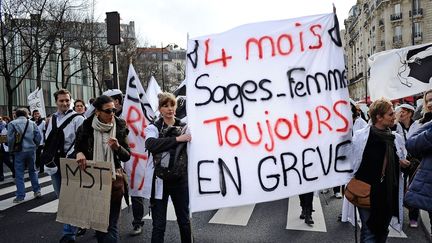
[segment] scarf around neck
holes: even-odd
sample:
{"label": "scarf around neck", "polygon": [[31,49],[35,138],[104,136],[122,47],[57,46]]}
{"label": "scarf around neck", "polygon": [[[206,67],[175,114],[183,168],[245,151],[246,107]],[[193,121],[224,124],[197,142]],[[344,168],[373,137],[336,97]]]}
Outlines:
{"label": "scarf around neck", "polygon": [[384,130],[379,129],[372,125],[371,131],[381,140],[385,142],[386,148],[384,160],[387,159],[387,163],[384,174],[384,180],[388,195],[387,200],[388,198],[388,203],[390,203],[394,196],[394,192],[392,188],[395,183],[397,183],[398,178],[395,171],[395,168],[397,161],[395,157],[395,136],[389,128]]}
{"label": "scarf around neck", "polygon": [[116,136],[116,123],[115,118],[111,124],[102,123],[95,115],[92,122],[92,127],[94,130],[93,158],[94,161],[102,161],[106,162],[111,163],[112,171],[112,177],[115,181],[116,177],[115,171],[114,154],[112,150],[108,145],[108,139]]}

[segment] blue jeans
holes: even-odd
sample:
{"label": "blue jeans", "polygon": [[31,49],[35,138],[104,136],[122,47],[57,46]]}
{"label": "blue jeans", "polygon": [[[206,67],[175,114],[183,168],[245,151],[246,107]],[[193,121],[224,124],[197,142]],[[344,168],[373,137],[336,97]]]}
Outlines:
{"label": "blue jeans", "polygon": [[118,220],[120,215],[121,205],[121,200],[119,201],[115,201],[111,200],[109,219],[109,224],[108,228],[107,233],[96,231],[96,236],[98,243],[117,243],[119,239],[118,224]]}
{"label": "blue jeans", "polygon": [[160,243],[164,242],[164,235],[166,227],[167,206],[168,200],[168,196],[171,196],[172,201],[174,206],[178,225],[180,230],[181,242],[186,243],[192,242],[191,237],[191,227],[189,217],[189,200],[188,187],[187,183],[183,183],[179,185],[171,186],[167,186],[164,181],[163,190],[163,195],[162,199],[151,199],[151,208],[153,223],[152,236],[151,243]]}
{"label": "blue jeans", "polygon": [[24,152],[19,152],[15,153],[14,165],[15,171],[15,180],[17,189],[16,194],[17,199],[24,199],[25,197],[24,174],[24,170],[27,162],[28,167],[28,171],[31,182],[32,187],[34,192],[40,192],[40,186],[38,180],[38,175],[35,168],[35,151],[26,151]]}
{"label": "blue jeans", "polygon": [[[55,192],[57,196],[57,198],[59,198],[61,186],[61,173],[59,169],[58,169],[56,173],[52,175],[51,176],[52,184]],[[67,238],[65,239],[75,240],[76,237],[77,227],[73,226],[69,224],[64,224],[63,227],[63,237]]]}
{"label": "blue jeans", "polygon": [[375,234],[368,228],[367,223],[368,220],[370,215],[370,209],[362,208],[358,208],[359,213],[362,225],[361,227],[360,238],[360,242],[363,243],[382,243],[386,242],[388,234],[388,230],[386,233],[380,234],[379,235]]}

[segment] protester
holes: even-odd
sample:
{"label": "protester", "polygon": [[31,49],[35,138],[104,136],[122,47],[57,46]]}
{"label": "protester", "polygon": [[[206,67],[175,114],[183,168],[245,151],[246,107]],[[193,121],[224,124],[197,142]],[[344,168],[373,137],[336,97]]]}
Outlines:
{"label": "protester", "polygon": [[81,114],[83,114],[86,110],[85,102],[83,101],[84,100],[78,99],[74,101],[74,106],[73,110],[78,113]]}
{"label": "protester", "polygon": [[[142,233],[144,224],[144,219],[143,221],[144,213],[144,198],[140,196],[132,195],[131,194],[132,209],[133,217],[132,226],[133,228],[130,234],[130,235],[135,236],[139,235]],[[108,96],[112,98],[114,101],[115,108],[117,109],[116,116],[121,117],[122,114],[123,100],[122,92],[120,90],[116,89],[110,89],[106,91],[103,94]]]}
{"label": "protester", "polygon": [[31,120],[34,121],[37,126],[42,138],[40,143],[37,148],[36,153],[36,166],[39,170],[39,173],[43,173],[44,172],[44,168],[43,164],[41,164],[40,156],[43,148],[44,142],[44,132],[46,125],[46,123],[44,119],[42,118],[40,113],[39,110],[33,110]]}
{"label": "protester", "polygon": [[354,166],[355,178],[371,185],[370,208],[358,208],[362,225],[360,237],[361,242],[385,242],[388,234],[388,229],[392,216],[399,217],[402,195],[399,194],[399,187],[400,173],[399,166],[405,167],[409,166],[409,161],[405,160],[406,152],[404,149],[404,140],[397,134],[392,134],[390,129],[394,124],[395,116],[391,102],[384,97],[373,102],[370,107],[369,113],[372,124],[360,130],[355,132],[352,143],[352,156],[355,160],[353,164]]}
{"label": "protester", "polygon": [[38,181],[38,176],[35,167],[35,156],[36,150],[41,140],[41,135],[39,132],[38,128],[34,122],[27,119],[28,113],[26,108],[19,108],[16,112],[17,119],[11,121],[8,125],[7,138],[8,136],[8,147],[10,148],[10,152],[14,154],[15,181],[17,189],[16,194],[16,198],[12,201],[15,203],[23,202],[25,197],[24,174],[25,167],[27,164],[30,179],[35,198],[41,198],[41,188]]}
{"label": "protester", "polygon": [[422,111],[423,115],[420,119],[415,121],[412,125],[410,130],[407,135],[407,137],[411,137],[411,135],[417,131],[422,125],[432,120],[432,88],[424,93],[423,100],[423,106]]}
{"label": "protester", "polygon": [[[367,122],[361,116],[362,112],[353,100],[350,100],[352,116],[353,121],[352,134],[356,133],[355,132],[364,128],[367,126]],[[354,206],[355,205],[351,204],[344,196],[342,209],[342,213],[340,216],[341,222],[349,222],[355,226],[356,224],[354,217]]]}
{"label": "protester", "polygon": [[[395,125],[395,132],[401,135],[405,142],[407,141],[410,130],[414,121],[412,118],[415,112],[415,108],[408,104],[402,104],[396,108],[396,111],[398,119],[397,123]],[[417,168],[419,164],[417,159],[408,154],[407,158],[410,162],[410,166],[407,168],[402,170],[404,178],[404,188],[406,188],[408,184],[412,179]],[[412,228],[417,228],[418,224],[419,210],[415,208],[408,208],[409,212],[409,226]]]}
{"label": "protester", "polygon": [[110,89],[106,91],[102,94],[110,97],[114,100],[114,104],[116,109],[117,110],[115,115],[118,117],[120,117],[122,113],[123,100],[123,96],[121,90],[117,89]]}
{"label": "protester", "polygon": [[401,104],[403,105],[396,107],[397,118],[398,117],[396,125],[395,123],[396,128],[396,132],[403,137],[404,137],[405,142],[406,141],[409,130],[411,126],[414,122],[413,117],[415,109],[414,107],[408,104]]}
{"label": "protester", "polygon": [[[419,134],[421,128],[424,132],[424,126],[432,120],[432,88],[424,93],[423,98],[421,101],[422,106],[422,117],[414,122],[410,128],[408,132],[407,137],[409,139],[415,135],[413,134]],[[410,218],[414,219],[417,221],[420,213],[419,209],[409,206],[409,214]],[[418,173],[417,169],[417,165],[409,170],[410,178],[409,176],[409,183],[415,178],[414,174]],[[410,227],[418,225],[418,223],[410,220]],[[429,217],[432,222],[432,211],[429,212]],[[414,156],[417,160],[421,160],[421,156],[418,157]],[[422,168],[418,164],[419,169]],[[407,147],[408,149],[408,144]]]}
{"label": "protester", "polygon": [[[74,155],[73,146],[75,142],[76,132],[83,122],[85,118],[71,109],[70,110],[71,96],[69,91],[65,89],[61,89],[54,93],[57,110],[52,116],[48,123],[47,129],[45,135],[45,147],[41,157],[44,157],[44,153],[50,150],[49,146],[53,146],[64,145],[60,148],[61,153],[56,154],[55,165],[46,164],[44,169],[51,177],[52,183],[57,197],[59,197],[61,184],[61,172],[59,169],[59,160],[60,156],[71,158]],[[63,235],[59,242],[75,242],[77,228],[68,224],[64,224],[63,229]],[[56,138],[50,135],[53,130],[57,131],[60,126],[65,126],[62,131],[64,134],[64,141],[51,141]],[[52,127],[54,123],[57,127]]]}
{"label": "protester", "polygon": [[311,192],[309,193],[299,195],[300,201],[300,205],[302,209],[300,217],[300,219],[304,219],[305,223],[309,225],[315,224],[312,218],[313,204],[313,192]]}
{"label": "protester", "polygon": [[15,178],[15,170],[13,164],[10,159],[9,154],[9,148],[7,144],[7,126],[9,122],[9,117],[5,116],[4,116],[0,118],[0,135],[2,140],[0,143],[0,181],[4,181],[3,164],[6,164],[9,168],[12,173],[12,178]]}
{"label": "protester", "polygon": [[87,162],[87,160],[104,161],[112,165],[113,173],[113,190],[111,196],[111,203],[110,207],[108,233],[96,231],[96,236],[99,243],[106,242],[119,242],[118,221],[120,214],[123,193],[113,192],[119,187],[114,187],[114,180],[122,180],[121,189],[125,188],[123,173],[121,166],[121,162],[127,162],[130,158],[130,150],[127,140],[128,130],[126,126],[126,122],[122,119],[115,116],[116,110],[112,99],[108,96],[102,95],[95,100],[93,104],[95,108],[95,113],[84,121],[82,126],[78,129],[75,146],[76,158],[81,170],[85,170]]}
{"label": "protester", "polygon": [[4,181],[4,177],[3,164],[6,164],[9,168],[12,173],[12,177],[15,178],[15,172],[13,164],[10,159],[9,153],[9,149],[7,143],[7,126],[10,120],[8,116],[2,116],[0,122],[0,135],[2,140],[0,143],[0,181]]}
{"label": "protester", "polygon": [[[151,206],[151,212],[153,221],[152,238],[151,242],[163,242],[166,225],[166,220],[168,197],[171,197],[175,210],[180,231],[181,243],[192,242],[191,233],[191,229],[189,217],[189,207],[188,184],[187,173],[176,180],[163,180],[155,176],[153,177],[152,195],[150,200]],[[168,137],[160,138],[160,134],[169,127],[181,125],[181,121],[175,117],[175,112],[177,104],[174,95],[170,93],[164,92],[158,96],[159,100],[158,109],[162,116],[156,122],[150,125],[145,129],[146,139],[145,146],[151,154],[149,160],[149,164],[156,153],[166,152],[177,147],[180,143],[191,141],[191,134],[185,134],[175,137]],[[158,127],[156,124],[160,124],[160,130]],[[161,195],[156,194],[161,191]]]}
{"label": "protester", "polygon": [[[426,185],[432,185],[432,154],[429,152],[432,151],[432,122],[428,122],[412,135],[407,141],[406,146],[408,151],[414,156],[418,158],[422,158],[421,165],[418,170],[410,186],[406,195],[405,202],[414,202],[420,208],[428,211],[430,220],[431,230],[432,231],[432,187]],[[432,233],[431,234],[431,241],[432,239]]]}

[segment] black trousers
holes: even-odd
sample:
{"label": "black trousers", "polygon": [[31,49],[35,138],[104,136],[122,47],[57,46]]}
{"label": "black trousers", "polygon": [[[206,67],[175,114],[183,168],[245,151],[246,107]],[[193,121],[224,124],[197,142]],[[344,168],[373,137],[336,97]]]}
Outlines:
{"label": "black trousers", "polygon": [[10,159],[9,152],[5,152],[2,147],[1,149],[0,147],[0,180],[2,180],[4,179],[4,175],[3,164],[6,164],[9,168],[12,173],[13,177],[15,176],[15,171],[14,166]]}
{"label": "black trousers", "polygon": [[299,195],[300,201],[300,206],[301,206],[303,210],[308,209],[312,210],[313,198],[313,192],[309,192],[311,193],[301,194]]}
{"label": "black trousers", "polygon": [[135,226],[141,226],[141,228],[144,224],[144,219],[143,221],[144,213],[144,198],[142,197],[136,197],[132,196],[131,199],[132,205],[133,219],[134,217],[132,224],[135,228]]}
{"label": "black trousers", "polygon": [[179,185],[172,186],[168,186],[164,182],[163,195],[162,199],[151,199],[151,209],[153,222],[152,223],[153,225],[151,243],[160,243],[164,242],[164,235],[166,227],[167,206],[168,202],[168,197],[171,196],[171,197],[175,211],[180,232],[181,240],[182,243],[188,243],[192,242],[191,227],[189,217],[189,202],[188,187],[187,183],[182,183]]}

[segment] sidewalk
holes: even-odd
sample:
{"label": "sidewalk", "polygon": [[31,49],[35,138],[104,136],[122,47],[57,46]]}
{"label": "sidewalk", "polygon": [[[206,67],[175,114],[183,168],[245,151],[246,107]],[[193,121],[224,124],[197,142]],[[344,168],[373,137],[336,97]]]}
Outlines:
{"label": "sidewalk", "polygon": [[421,220],[422,223],[424,228],[425,233],[430,236],[430,240],[432,243],[432,236],[430,220],[428,212],[424,211],[425,210],[420,210]]}

